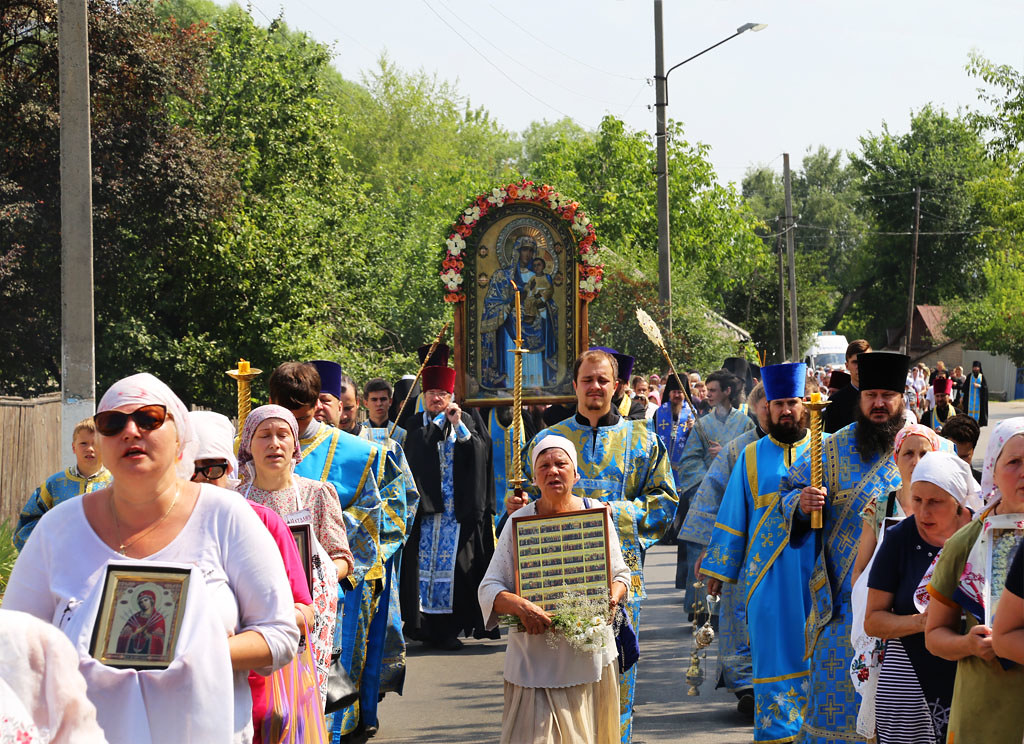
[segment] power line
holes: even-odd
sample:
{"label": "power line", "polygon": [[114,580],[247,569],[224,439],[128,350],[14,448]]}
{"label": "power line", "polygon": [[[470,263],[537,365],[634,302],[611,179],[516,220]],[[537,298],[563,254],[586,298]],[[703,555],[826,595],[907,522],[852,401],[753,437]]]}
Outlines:
{"label": "power line", "polygon": [[[546,76],[542,73],[526,64],[517,57],[507,52],[475,28],[455,12],[442,0],[437,0],[451,14],[459,19],[471,32],[514,63],[549,84],[557,87],[573,95],[600,103],[604,105],[618,107],[624,105],[620,102],[614,102],[601,99],[580,92],[579,90],[563,84]],[[632,107],[632,102],[626,105],[627,110]]]}
{"label": "power line", "polygon": [[[912,235],[914,231],[889,231],[865,230],[857,231],[837,230],[828,227],[805,224],[798,224],[794,227],[825,232],[831,235],[870,235],[893,236],[907,236]],[[956,231],[920,231],[919,235],[939,236],[972,235],[993,232],[1015,234],[1002,228],[981,228],[983,229]]]}
{"label": "power line", "polygon": [[358,38],[348,33],[320,11],[304,0],[298,0],[299,3],[326,22],[331,28],[360,46],[369,53],[373,54],[375,52],[367,46]]}
{"label": "power line", "polygon": [[605,75],[635,81],[642,81],[647,82],[647,78],[630,76],[601,69],[581,60],[575,58],[558,48],[548,43],[535,35],[529,30],[501,11],[500,8],[492,3],[490,6],[496,12],[537,42],[568,59],[590,69]]}
{"label": "power line", "polygon": [[511,77],[499,66],[475,46],[467,39],[425,0],[420,1],[436,16],[457,36],[470,48],[505,78],[524,93],[539,103],[554,111],[564,117],[574,121],[573,117],[554,106],[543,100],[530,91]]}

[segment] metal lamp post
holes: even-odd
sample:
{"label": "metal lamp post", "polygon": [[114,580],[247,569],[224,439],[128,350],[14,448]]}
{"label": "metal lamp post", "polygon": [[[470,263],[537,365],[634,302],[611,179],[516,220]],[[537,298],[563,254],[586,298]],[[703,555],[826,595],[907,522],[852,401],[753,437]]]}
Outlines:
{"label": "metal lamp post", "polygon": [[[654,0],[655,43],[656,65],[655,79],[656,91],[657,203],[659,275],[659,302],[668,307],[671,303],[670,253],[669,242],[670,226],[669,207],[666,118],[668,98],[668,76],[672,71],[746,32],[763,30],[767,24],[745,23],[731,35],[664,71],[662,0]],[[671,313],[669,308],[668,319],[668,331],[672,331]]]}

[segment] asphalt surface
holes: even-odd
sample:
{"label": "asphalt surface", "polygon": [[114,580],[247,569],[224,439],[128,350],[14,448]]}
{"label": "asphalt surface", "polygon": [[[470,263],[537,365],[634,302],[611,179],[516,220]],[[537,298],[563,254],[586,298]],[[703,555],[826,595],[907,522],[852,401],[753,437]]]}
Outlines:
{"label": "asphalt surface", "polygon": [[[682,592],[674,588],[676,548],[657,546],[648,553],[645,566],[649,596],[644,605],[640,633],[641,656],[639,664],[633,740],[637,744],[686,741],[698,744],[743,744],[752,741],[751,730],[737,714],[735,696],[715,689],[717,641],[710,647],[700,696],[688,696],[685,676],[689,663],[691,627],[683,607]],[[380,705],[380,731],[372,742],[405,743],[417,742],[444,743],[495,742],[499,738],[503,699],[502,669],[505,641],[467,641],[459,652],[440,652],[415,642],[410,643],[404,696],[388,695]]]}
{"label": "asphalt surface", "polygon": [[[681,591],[674,589],[675,547],[656,546],[648,553],[645,565],[649,597],[644,605],[640,633],[641,657],[639,664],[633,740],[637,744],[684,741],[695,744],[746,744],[752,741],[752,729],[738,716],[735,697],[725,691],[715,690],[717,641],[710,647],[700,696],[688,696],[685,675],[689,662],[691,625],[687,622]],[[499,738],[503,699],[502,668],[505,642],[501,641],[469,641],[460,652],[439,652],[412,641],[409,646],[407,677],[403,696],[388,695],[380,706],[380,731],[372,742],[447,744],[494,742]],[[975,455],[975,466],[981,467],[990,430],[1000,421],[1011,416],[1024,416],[1024,400],[1008,403],[990,402],[990,426],[984,428]]]}

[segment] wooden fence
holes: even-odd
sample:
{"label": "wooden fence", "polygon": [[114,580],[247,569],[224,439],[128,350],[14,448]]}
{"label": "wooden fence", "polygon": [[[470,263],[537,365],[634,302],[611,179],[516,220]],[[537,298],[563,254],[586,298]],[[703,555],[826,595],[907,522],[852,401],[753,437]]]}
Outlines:
{"label": "wooden fence", "polygon": [[0,522],[8,521],[12,529],[21,509],[33,491],[49,476],[61,469],[60,445],[61,435],[61,399],[58,393],[30,399],[0,396]]}

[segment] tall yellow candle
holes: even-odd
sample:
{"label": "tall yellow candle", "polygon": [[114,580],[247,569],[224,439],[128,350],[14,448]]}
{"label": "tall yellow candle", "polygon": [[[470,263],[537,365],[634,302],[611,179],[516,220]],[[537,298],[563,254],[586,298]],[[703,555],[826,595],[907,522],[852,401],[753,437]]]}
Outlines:
{"label": "tall yellow candle", "polygon": [[517,287],[515,294],[516,327],[517,336],[516,337],[517,346],[521,346],[522,335],[521,330],[521,301],[520,294]]}
{"label": "tall yellow candle", "polygon": [[241,373],[250,373],[250,363],[244,359],[240,359],[238,363],[238,371]]}

